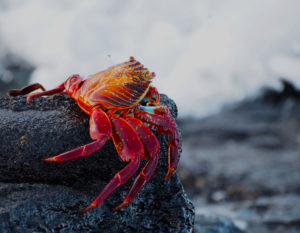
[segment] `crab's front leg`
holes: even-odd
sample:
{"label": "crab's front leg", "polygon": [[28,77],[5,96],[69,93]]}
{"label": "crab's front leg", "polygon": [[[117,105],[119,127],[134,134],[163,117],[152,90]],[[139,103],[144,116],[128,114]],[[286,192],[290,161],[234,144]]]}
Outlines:
{"label": "crab's front leg", "polygon": [[33,83],[35,84],[32,84],[21,89],[13,89],[11,90],[6,94],[10,97],[15,96],[25,95],[39,89],[43,89],[41,90],[45,91],[45,89],[42,85],[38,83]]}
{"label": "crab's front leg", "polygon": [[94,142],[78,147],[74,149],[53,157],[43,159],[44,162],[63,162],[75,159],[80,157],[84,157],[96,152],[102,148],[108,139],[110,139],[112,135],[112,128],[110,120],[106,113],[100,109],[94,109],[91,113],[89,126],[90,124],[90,135],[93,140],[95,140]]}
{"label": "crab's front leg", "polygon": [[33,84],[18,90],[13,90],[9,91],[8,96],[14,96],[25,95],[34,91],[38,89],[42,89],[43,91],[44,92],[40,92],[29,94],[26,99],[26,102],[29,103],[32,98],[35,98],[40,96],[51,95],[63,92],[65,88],[64,83],[53,89],[47,91],[46,92],[44,88],[41,84],[35,83],[37,84]]}
{"label": "crab's front leg", "polygon": [[[44,87],[40,84],[38,83],[30,85],[21,89],[16,90],[16,89],[9,91],[7,95],[11,97],[12,96],[17,96],[29,94],[26,99],[26,102],[29,103],[31,99],[42,96],[47,96],[55,94],[65,94],[67,93],[72,95],[80,86],[84,81],[82,79],[78,74],[74,74],[69,77],[65,82],[53,89],[46,91]],[[30,93],[38,89],[42,89],[43,91],[42,92],[32,93]]]}
{"label": "crab's front leg", "polygon": [[112,134],[112,138],[115,146],[119,155],[123,161],[130,161],[128,165],[116,174],[97,196],[90,205],[86,207],[80,211],[82,213],[90,210],[101,204],[113,191],[121,185],[128,181],[138,169],[140,165],[140,161],[144,154],[144,148],[138,134],[134,128],[124,119],[120,117],[112,115],[110,116],[113,130]]}
{"label": "crab's front leg", "polygon": [[115,208],[115,210],[119,210],[121,208],[126,207],[130,203],[131,203],[136,196],[144,185],[144,184],[150,180],[157,166],[158,162],[158,156],[160,149],[160,145],[158,140],[152,131],[139,120],[131,116],[126,116],[126,119],[130,125],[132,125],[137,132],[144,145],[145,155],[149,160],[145,166],[141,171],[136,178],[127,194],[122,203]]}
{"label": "crab's front leg", "polygon": [[171,177],[177,167],[178,161],[178,152],[181,145],[179,133],[175,125],[174,119],[171,116],[168,107],[164,106],[138,106],[134,111],[134,115],[142,121],[148,124],[156,129],[158,133],[165,135],[166,134],[170,135],[168,143],[168,171],[166,177],[163,179],[166,181]]}

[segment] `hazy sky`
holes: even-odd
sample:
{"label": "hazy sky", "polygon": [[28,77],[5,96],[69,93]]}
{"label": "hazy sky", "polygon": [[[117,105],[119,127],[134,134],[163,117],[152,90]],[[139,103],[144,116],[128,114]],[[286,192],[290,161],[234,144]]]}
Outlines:
{"label": "hazy sky", "polygon": [[278,86],[278,76],[285,76],[300,85],[300,1],[296,0],[204,0],[200,1],[196,0],[185,1],[165,0],[142,1],[138,0],[115,1],[33,0],[24,1],[2,0],[0,4],[0,38],[11,51],[22,56],[37,66],[32,78],[32,82],[39,81],[48,88],[56,86],[71,74],[78,73],[85,77],[109,66],[126,60],[133,55],[158,75],[153,84],[162,92],[167,94],[177,102],[181,115],[191,114],[202,116],[218,110],[223,104],[252,95],[263,85]]}

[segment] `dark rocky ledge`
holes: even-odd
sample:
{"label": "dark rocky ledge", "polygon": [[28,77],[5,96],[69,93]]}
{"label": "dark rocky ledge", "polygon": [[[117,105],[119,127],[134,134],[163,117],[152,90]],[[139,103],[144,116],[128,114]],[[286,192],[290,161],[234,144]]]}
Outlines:
{"label": "dark rocky ledge", "polygon": [[[167,170],[167,161],[166,154],[167,138],[157,135],[161,145],[160,161],[156,172],[150,182],[146,184],[132,204],[119,211],[112,211],[114,207],[122,201],[132,182],[133,178],[117,190],[99,207],[82,215],[78,214],[79,210],[89,204],[111,178],[127,164],[120,160],[111,141],[107,142],[105,146],[95,154],[69,162],[56,164],[50,164],[42,162],[42,158],[56,155],[81,145],[91,142],[88,125],[89,117],[81,111],[72,99],[67,96],[57,95],[51,97],[34,99],[30,104],[25,104],[25,97],[5,98],[0,99],[0,226],[1,232],[156,232],[192,232],[194,221],[194,208],[191,202],[187,197],[176,174],[167,182],[162,182]],[[177,114],[176,105],[163,94],[162,103],[169,106],[175,118]]]}

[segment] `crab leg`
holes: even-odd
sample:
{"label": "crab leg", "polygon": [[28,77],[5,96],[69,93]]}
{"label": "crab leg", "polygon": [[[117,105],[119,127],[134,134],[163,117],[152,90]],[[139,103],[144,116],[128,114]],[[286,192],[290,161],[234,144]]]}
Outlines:
{"label": "crab leg", "polygon": [[44,162],[62,162],[72,160],[81,157],[87,156],[101,149],[106,142],[111,136],[112,129],[111,128],[111,123],[108,117],[105,112],[100,109],[95,109],[91,112],[90,123],[90,135],[92,139],[97,140],[93,142],[79,147],[61,154],[53,157],[43,159]]}
{"label": "crab leg", "polygon": [[154,133],[139,120],[135,118],[131,117],[126,117],[127,121],[136,129],[143,143],[145,151],[145,155],[150,158],[145,166],[136,178],[133,184],[127,194],[122,203],[115,208],[115,210],[119,210],[121,208],[126,207],[130,203],[131,203],[146,182],[148,182],[152,176],[157,166],[158,160],[158,156],[160,149],[160,145]]}
{"label": "crab leg", "polygon": [[93,142],[79,147],[61,154],[48,158],[44,158],[43,161],[46,162],[63,162],[75,159],[79,157],[82,157],[87,156],[101,149],[107,140],[107,138],[103,137],[103,138]]}
{"label": "crab leg", "polygon": [[153,154],[145,166],[136,178],[130,189],[127,194],[122,203],[115,207],[114,210],[118,210],[126,206],[133,201],[133,200],[139,192],[146,182],[148,182],[152,176],[157,166],[158,160],[158,154]]}
{"label": "crab leg", "polygon": [[90,205],[81,210],[80,213],[83,213],[92,209],[96,207],[102,203],[113,191],[121,185],[123,184],[136,172],[140,165],[140,159],[139,157],[135,157],[128,165],[115,175],[99,194],[93,201]]}
{"label": "crab leg", "polygon": [[14,96],[25,95],[34,91],[38,89],[42,89],[43,91],[44,92],[33,93],[28,95],[26,101],[28,104],[32,98],[35,98],[40,96],[56,94],[59,93],[64,94],[64,92],[63,92],[65,88],[64,83],[63,83],[56,88],[55,88],[51,90],[45,91],[44,87],[41,84],[37,83],[28,86],[22,89],[17,90],[13,90],[9,91],[8,96]]}
{"label": "crab leg", "polygon": [[55,94],[60,93],[65,90],[65,87],[63,82],[62,84],[55,88],[50,90],[36,93],[29,94],[27,97],[26,102],[29,103],[31,99],[35,98],[40,96],[51,95]]}
{"label": "crab leg", "polygon": [[135,172],[136,172],[140,165],[140,160],[144,153],[143,145],[137,133],[133,127],[125,120],[120,117],[115,116],[111,116],[111,120],[113,128],[112,138],[119,155],[123,161],[131,161],[128,165],[115,175],[111,180],[94,200],[91,204],[80,211],[82,213],[94,208],[99,205],[117,188],[121,185],[125,183],[128,179],[132,177]]}
{"label": "crab leg", "polygon": [[41,84],[37,83],[30,85],[25,87],[21,89],[16,89],[10,90],[7,94],[9,97],[14,96],[16,96],[25,95],[34,91],[38,89],[43,89],[41,90],[45,91],[45,89]]}
{"label": "crab leg", "polygon": [[[163,106],[150,107],[148,106],[144,108],[148,111],[140,110],[144,107],[140,107],[140,109],[136,109],[134,113],[137,118],[155,128],[159,134],[168,134],[170,135],[168,143],[168,171],[163,181],[167,181],[171,177],[175,170],[177,166],[178,162],[178,151],[180,147],[180,138],[179,133],[175,125],[174,120],[171,118],[168,107]],[[152,111],[152,113],[149,112]]]}

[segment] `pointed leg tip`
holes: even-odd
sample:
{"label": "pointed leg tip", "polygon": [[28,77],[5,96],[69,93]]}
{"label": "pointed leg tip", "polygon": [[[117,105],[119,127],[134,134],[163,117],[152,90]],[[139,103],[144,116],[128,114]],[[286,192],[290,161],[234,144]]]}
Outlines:
{"label": "pointed leg tip", "polygon": [[92,203],[91,205],[90,203],[90,205],[86,207],[79,211],[81,212],[78,213],[82,214],[96,207],[96,205]]}
{"label": "pointed leg tip", "polygon": [[43,161],[46,162],[55,162],[58,160],[54,157],[49,157],[51,158],[44,158]]}
{"label": "pointed leg tip", "polygon": [[16,89],[12,89],[14,90],[10,90],[7,94],[8,97],[12,97],[21,95],[20,91]]}
{"label": "pointed leg tip", "polygon": [[26,103],[29,104],[32,98],[30,95],[26,98]]}
{"label": "pointed leg tip", "polygon": [[172,176],[174,172],[175,169],[173,168],[174,169],[169,169],[164,179],[164,182],[168,181]]}
{"label": "pointed leg tip", "polygon": [[117,206],[112,210],[116,211],[120,210],[122,207],[122,202],[121,204]]}
{"label": "pointed leg tip", "polygon": [[130,202],[125,201],[123,202],[114,208],[114,211],[117,211],[121,209],[122,208],[126,207],[129,203]]}

